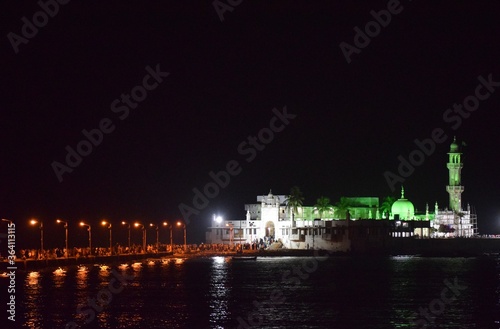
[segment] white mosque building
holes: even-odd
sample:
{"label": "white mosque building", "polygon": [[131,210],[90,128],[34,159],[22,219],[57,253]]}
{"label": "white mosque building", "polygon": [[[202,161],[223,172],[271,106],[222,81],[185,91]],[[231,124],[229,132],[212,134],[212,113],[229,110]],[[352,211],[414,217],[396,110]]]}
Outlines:
{"label": "white mosque building", "polygon": [[340,251],[351,250],[354,240],[356,244],[383,245],[388,238],[430,238],[469,237],[477,235],[477,218],[468,204],[467,209],[462,209],[461,196],[465,188],[461,185],[462,154],[455,139],[450,146],[448,165],[449,175],[449,183],[446,188],[449,195],[449,209],[439,209],[436,201],[433,213],[426,204],[426,213],[416,214],[414,204],[404,196],[404,188],[401,189],[401,197],[393,203],[388,218],[382,218],[378,197],[364,197],[346,198],[350,205],[345,216],[341,216],[341,211],[332,207],[330,211],[323,212],[322,217],[312,205],[299,207],[297,213],[292,216],[291,210],[287,205],[287,195],[273,195],[271,191],[266,195],[257,196],[257,204],[245,204],[246,220],[227,220],[214,218],[213,222],[206,232],[206,243],[223,244],[246,244],[275,241],[279,241],[283,247],[293,249],[322,249]]}
{"label": "white mosque building", "polygon": [[461,171],[463,167],[463,163],[461,158],[462,154],[455,137],[448,153],[449,159],[447,165],[449,172],[449,181],[446,190],[449,195],[449,208],[439,209],[437,201],[435,204],[433,213],[429,213],[429,208],[427,204],[425,214],[415,214],[413,204],[408,200],[404,198],[404,189],[402,188],[401,198],[392,204],[392,214],[391,218],[397,220],[423,220],[430,221],[431,237],[471,237],[478,234],[477,221],[477,216],[471,209],[469,203],[466,209],[462,209],[462,194],[465,188],[461,184]]}

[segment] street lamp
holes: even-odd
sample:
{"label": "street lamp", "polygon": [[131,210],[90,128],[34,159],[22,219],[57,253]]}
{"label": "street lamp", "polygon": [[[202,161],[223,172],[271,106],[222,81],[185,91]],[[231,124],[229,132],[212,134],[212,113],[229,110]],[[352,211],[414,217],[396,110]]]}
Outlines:
{"label": "street lamp", "polygon": [[179,221],[177,222],[177,226],[181,227],[182,225],[184,232],[184,251],[187,251],[186,236],[186,227],[185,223],[183,223]]}
{"label": "street lamp", "polygon": [[231,223],[226,223],[226,226],[228,226],[230,230],[230,247],[233,247],[234,231],[234,225]]}
{"label": "street lamp", "polygon": [[173,244],[172,231],[173,227],[169,223],[165,221],[164,223],[163,221],[163,226],[166,227],[168,226],[170,230],[170,250],[173,254]]}
{"label": "street lamp", "polygon": [[42,255],[44,251],[43,240],[43,222],[35,219],[31,219],[30,223],[32,224],[30,225],[35,225],[39,223],[40,233],[40,243]]}
{"label": "street lamp", "polygon": [[109,245],[110,251],[110,255],[114,254],[113,253],[112,250],[112,232],[111,227],[112,229],[112,224],[104,220],[101,223],[101,225],[105,226],[107,225],[108,230],[109,228],[109,241],[110,247]]}
{"label": "street lamp", "polygon": [[130,251],[131,246],[130,233],[130,227],[131,229],[130,223],[128,223],[124,221],[122,221],[121,224],[124,225],[128,225],[128,241],[129,253]]}
{"label": "street lamp", "polygon": [[[217,215],[213,214],[213,221],[217,224],[215,224],[218,229],[223,221],[223,218],[219,215]],[[221,235],[221,239],[222,243],[224,242],[223,239],[223,235]],[[217,229],[216,230],[217,232]]]}
{"label": "street lamp", "polygon": [[223,220],[224,219],[220,216],[216,216],[214,213],[213,218],[213,219],[217,224],[221,225],[220,224]]}
{"label": "street lamp", "polygon": [[59,223],[64,223],[65,233],[65,256],[67,259],[69,255],[68,244],[68,225],[67,221],[61,220],[62,219],[57,219],[56,222]]}
{"label": "street lamp", "polygon": [[155,224],[151,223],[150,222],[150,227],[155,227],[156,229],[156,248],[158,254],[159,251],[159,226]]}
{"label": "street lamp", "polygon": [[252,223],[249,223],[250,231],[251,238],[250,243],[253,244],[253,232],[254,222],[250,222]]}
{"label": "street lamp", "polygon": [[139,225],[142,229],[143,235],[143,253],[146,253],[146,243],[147,235],[145,227],[143,224],[135,222],[134,225],[135,227],[139,227]]}
{"label": "street lamp", "polygon": [[9,222],[9,226],[12,225],[13,221],[8,219],[1,219],[2,221]]}
{"label": "street lamp", "polygon": [[89,233],[88,235],[89,237],[89,243],[90,255],[92,255],[92,251],[91,238],[91,227],[90,225],[83,222],[80,222],[80,226],[85,226],[89,228],[87,229]]}

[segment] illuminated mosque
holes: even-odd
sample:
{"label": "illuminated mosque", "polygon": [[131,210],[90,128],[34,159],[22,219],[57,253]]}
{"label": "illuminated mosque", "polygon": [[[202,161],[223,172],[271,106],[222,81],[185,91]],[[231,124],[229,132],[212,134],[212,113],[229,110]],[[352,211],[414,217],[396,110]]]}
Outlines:
{"label": "illuminated mosque", "polygon": [[404,197],[404,187],[401,188],[401,197],[392,204],[391,212],[383,214],[377,197],[358,197],[344,198],[349,206],[343,211],[333,206],[320,214],[314,206],[300,206],[295,214],[287,205],[287,195],[273,195],[271,191],[266,195],[257,196],[257,204],[245,204],[246,220],[224,220],[216,217],[206,233],[206,242],[220,244],[260,244],[264,243],[268,246],[274,243],[288,249],[322,249],[340,251],[350,250],[354,243],[368,248],[385,245],[388,238],[432,238],[471,237],[477,234],[477,215],[471,211],[470,205],[463,209],[461,199],[464,188],[461,184],[462,154],[455,138],[450,146],[448,167],[449,173],[449,182],[445,189],[449,195],[449,208],[439,209],[436,201],[433,211],[426,205],[425,213],[417,214],[412,202]]}

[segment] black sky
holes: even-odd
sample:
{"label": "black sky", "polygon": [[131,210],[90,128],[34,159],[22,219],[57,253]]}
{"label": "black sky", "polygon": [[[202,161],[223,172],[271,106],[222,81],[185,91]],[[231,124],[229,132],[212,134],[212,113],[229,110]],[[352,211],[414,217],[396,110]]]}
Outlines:
{"label": "black sky", "polygon": [[[40,7],[36,2],[3,1],[0,7],[1,17],[1,121],[0,216],[18,222],[18,239],[22,245],[36,247],[38,232],[26,223],[30,217],[42,218],[53,245],[61,243],[62,231],[54,222],[57,217],[69,220],[74,243],[85,243],[85,232],[75,224],[82,218],[95,225],[95,239],[105,245],[105,229],[96,227],[102,217],[118,224],[122,219],[155,222],[182,218],[178,204],[192,205],[193,188],[202,189],[211,179],[208,172],[223,170],[229,160],[237,160],[243,169],[197,216],[191,216],[187,234],[190,242],[204,241],[203,233],[215,212],[229,218],[244,218],[244,203],[254,203],[256,197],[272,189],[275,194],[287,194],[293,185],[299,185],[309,206],[322,194],[336,201],[342,196],[400,196],[390,190],[382,173],[397,170],[399,154],[406,158],[415,147],[414,139],[428,139],[435,128],[442,128],[448,137],[404,183],[406,195],[420,211],[437,201],[441,207],[448,206],[446,156],[453,135],[465,141],[463,179],[465,190],[462,200],[478,209],[480,233],[500,233],[500,178],[498,162],[500,91],[495,92],[455,130],[442,118],[445,111],[474,93],[480,75],[500,82],[500,48],[498,44],[500,4],[494,1],[400,1],[402,9],[359,54],[353,54],[348,65],[339,45],[342,41],[353,45],[356,25],[362,29],[373,19],[369,11],[386,9],[388,1],[373,1],[365,4],[325,1],[243,1],[231,11],[226,11],[222,23],[211,1],[71,1],[60,8],[27,44],[20,44],[17,55],[8,38],[10,31],[22,37],[23,15],[31,20]],[[65,162],[67,144],[74,148],[84,137],[81,131],[95,129],[103,118],[109,118],[116,128],[59,183],[51,166],[52,161]],[[111,109],[111,102],[143,82],[147,65],[171,73],[122,121]],[[297,117],[248,163],[238,149],[239,144],[269,125],[275,107],[281,112],[284,106]],[[117,228],[117,240],[125,234]]]}

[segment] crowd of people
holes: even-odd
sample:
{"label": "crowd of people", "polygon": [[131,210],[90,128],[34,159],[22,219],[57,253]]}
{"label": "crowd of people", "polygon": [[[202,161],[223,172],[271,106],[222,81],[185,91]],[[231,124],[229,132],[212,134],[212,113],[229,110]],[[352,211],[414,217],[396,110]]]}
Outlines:
{"label": "crowd of people", "polygon": [[[144,253],[142,245],[132,244],[130,247],[117,244],[111,249],[108,247],[94,247],[91,252],[90,247],[79,247],[70,248],[67,252],[65,248],[55,248],[42,250],[38,249],[22,249],[18,251],[17,257],[24,260],[28,259],[39,260],[54,259],[67,257],[76,258],[95,256],[103,256],[133,254],[140,254]],[[178,245],[162,244],[147,244],[145,253],[151,254],[169,252],[180,253],[207,252],[243,252],[243,250],[256,250],[267,249],[275,242],[273,237],[266,237],[259,239],[255,239],[250,243],[238,244],[203,244]]]}
{"label": "crowd of people", "polygon": [[[110,252],[110,248],[100,247],[92,248],[92,253],[89,247],[85,247],[77,248],[79,247],[70,248],[67,253],[65,248],[55,248],[42,250],[40,249],[22,249],[18,251],[17,257],[24,260],[29,259],[39,260],[63,258],[66,257],[77,258],[93,256],[104,256],[128,254],[140,254],[144,253],[141,245],[134,244],[129,247],[116,244]],[[160,244],[158,249],[156,245],[150,244],[146,246],[146,253],[171,252],[172,248],[170,244]],[[184,245],[174,245],[173,248],[176,253],[189,252],[199,249],[197,245],[186,245],[186,252],[184,249]]]}

